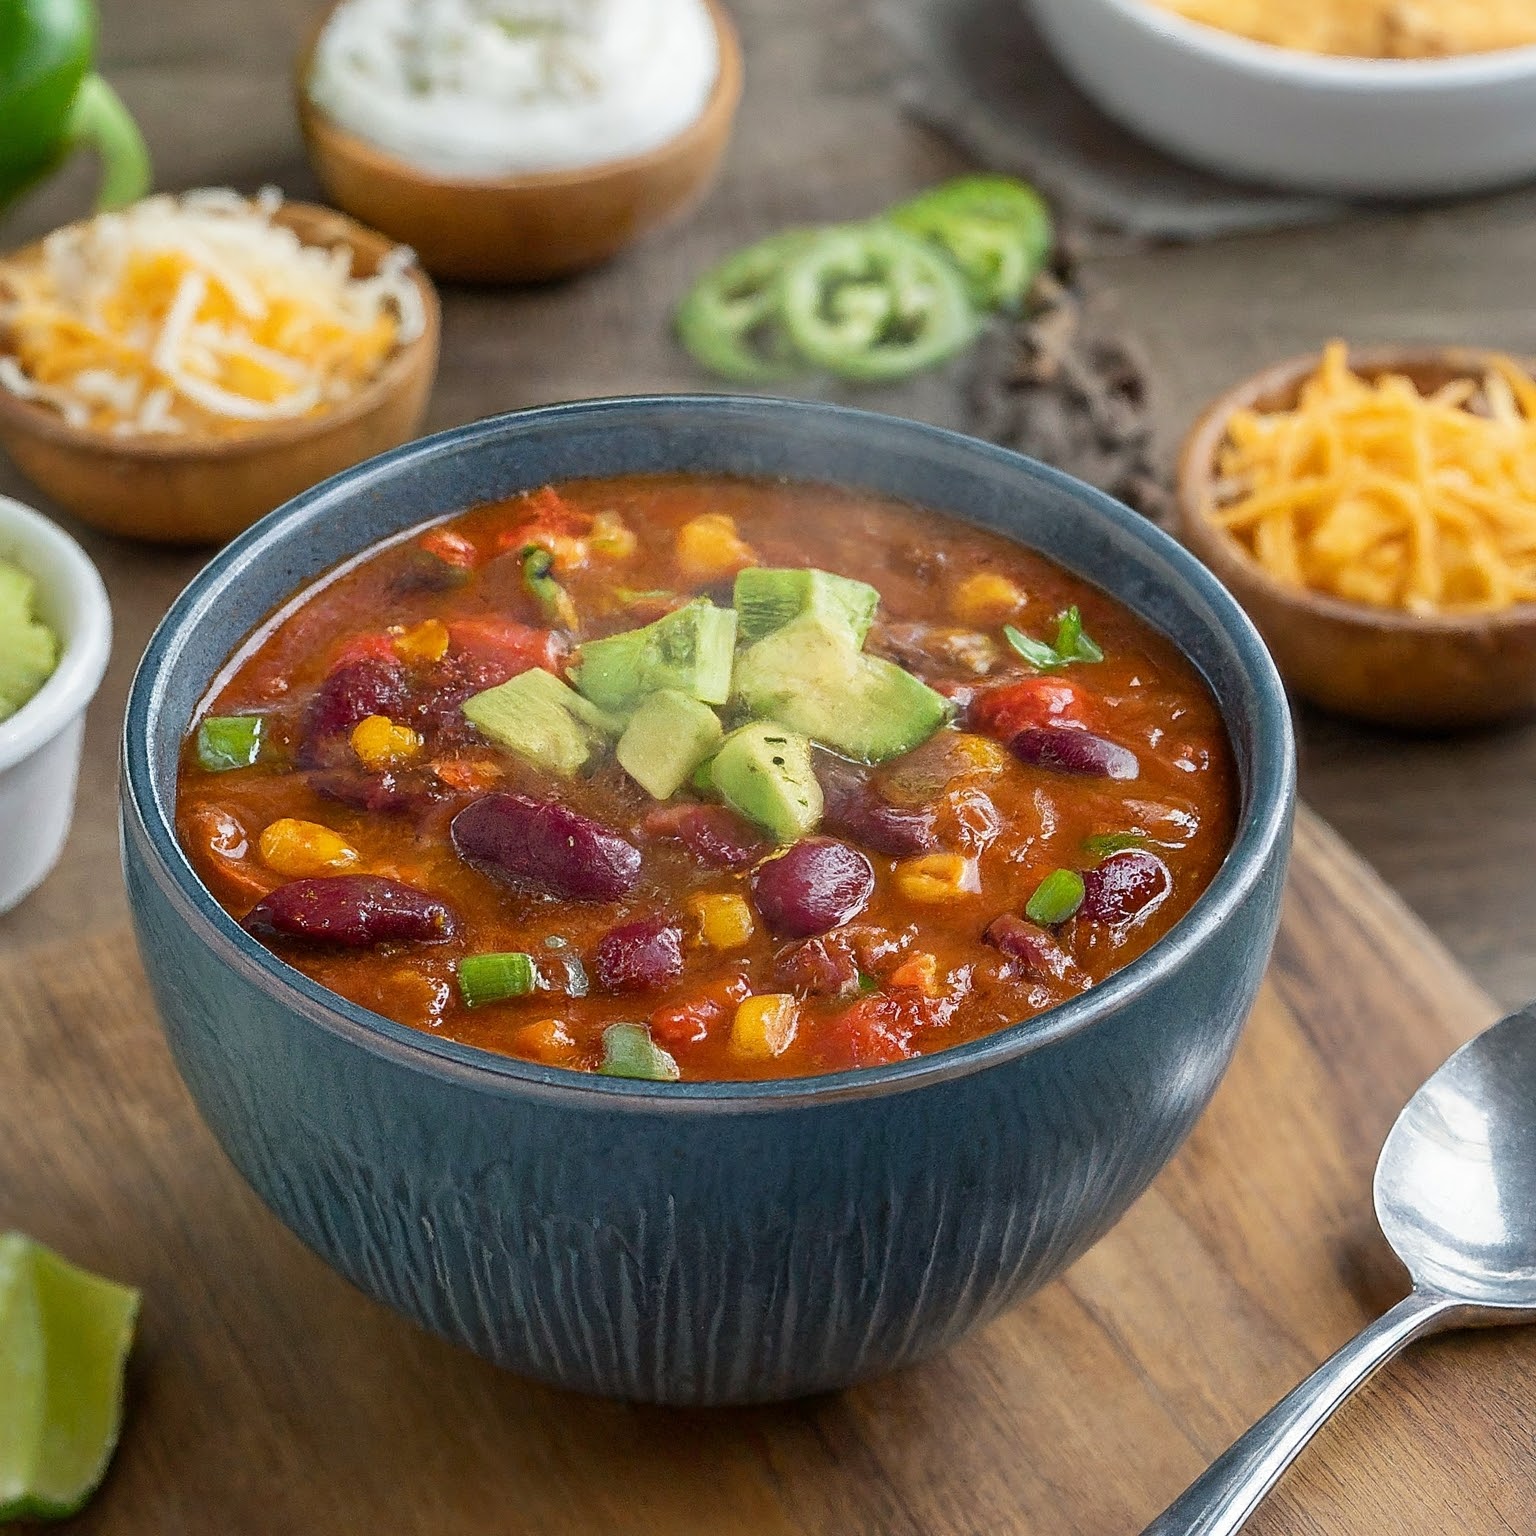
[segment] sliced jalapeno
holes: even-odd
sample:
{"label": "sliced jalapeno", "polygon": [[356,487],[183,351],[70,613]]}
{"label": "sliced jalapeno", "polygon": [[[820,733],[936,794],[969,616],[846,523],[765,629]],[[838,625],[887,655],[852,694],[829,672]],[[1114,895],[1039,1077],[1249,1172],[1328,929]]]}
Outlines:
{"label": "sliced jalapeno", "polygon": [[829,228],[812,238],[787,262],[780,280],[780,305],[784,327],[796,348],[809,362],[847,379],[872,382],[898,379],[948,359],[966,347],[977,334],[978,322],[959,271],[939,252],[920,239],[882,222]]}
{"label": "sliced jalapeno", "polygon": [[972,301],[984,309],[1017,310],[1049,256],[1053,240],[1052,222],[1045,203],[1032,188],[1014,178],[982,175],[959,178],[893,207],[886,216],[891,223],[942,248],[962,272]]}
{"label": "sliced jalapeno", "polygon": [[793,230],[769,238],[733,254],[703,276],[684,299],[674,318],[679,338],[695,360],[718,375],[748,383],[766,383],[784,380],[804,371],[804,363],[786,334],[780,318],[779,287],[786,261],[812,237],[807,231]]}

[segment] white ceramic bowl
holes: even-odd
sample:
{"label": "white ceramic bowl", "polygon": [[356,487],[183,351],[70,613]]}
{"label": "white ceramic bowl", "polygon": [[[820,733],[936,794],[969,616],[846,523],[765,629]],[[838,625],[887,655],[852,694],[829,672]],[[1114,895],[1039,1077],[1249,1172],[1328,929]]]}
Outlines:
{"label": "white ceramic bowl", "polygon": [[1536,176],[1536,46],[1434,60],[1361,60],[1315,55],[1254,42],[1185,20],[1144,0],[1024,0],[1062,66],[1108,116],[1175,156],[1227,176],[1312,192],[1375,197],[1413,197],[1481,192]]}
{"label": "white ceramic bowl", "polygon": [[102,579],[80,546],[47,518],[12,499],[0,495],[0,557],[24,569],[36,579],[39,614],[60,636],[61,654],[58,667],[34,698],[0,724],[0,914],[12,909],[44,879],[59,858],[72,817],[86,711],[104,675],[111,644],[111,611]]}

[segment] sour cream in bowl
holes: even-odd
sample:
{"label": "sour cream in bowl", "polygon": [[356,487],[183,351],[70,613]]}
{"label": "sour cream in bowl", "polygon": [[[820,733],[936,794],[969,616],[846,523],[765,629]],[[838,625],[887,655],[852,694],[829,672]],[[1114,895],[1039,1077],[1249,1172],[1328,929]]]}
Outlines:
{"label": "sour cream in bowl", "polygon": [[335,203],[413,247],[427,269],[445,277],[511,281],[553,276],[594,264],[693,203],[712,180],[726,143],[740,90],[740,55],[733,28],[716,0],[339,0],[323,22],[298,70],[299,112],[315,168]]}

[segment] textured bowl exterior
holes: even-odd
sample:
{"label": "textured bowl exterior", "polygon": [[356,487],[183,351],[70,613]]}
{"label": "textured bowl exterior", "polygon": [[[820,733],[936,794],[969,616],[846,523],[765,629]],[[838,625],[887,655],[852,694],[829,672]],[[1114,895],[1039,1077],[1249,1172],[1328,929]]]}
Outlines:
{"label": "textured bowl exterior", "polygon": [[[585,404],[517,414],[431,438],[319,487],[247,534],[192,583],[151,643],[130,699],[124,754],[124,858],[139,942],[177,1063],[204,1116],[242,1173],[287,1226],[361,1288],[435,1332],[521,1374],[608,1396],[685,1404],[765,1401],[832,1389],[923,1357],[1052,1277],[1114,1223],[1182,1141],[1221,1077],[1259,983],[1277,925],[1293,798],[1292,747],[1282,691],[1260,641],[1220,586],[1161,533],[1089,489],[1007,452],[905,421],[801,403],[687,397]],[[1015,534],[1111,589],[1186,646],[1221,698],[1242,772],[1245,805],[1237,844],[1213,887],[1172,935],[1101,988],[1037,1020],[932,1058],[827,1077],[770,1084],[638,1084],[495,1058],[378,1019],[306,980],[248,939],[201,888],[170,834],[177,743],[207,679],[242,635],[300,582],[374,539],[438,513],[562,477],[663,469],[783,474],[869,486]]]}
{"label": "textured bowl exterior", "polygon": [[1052,50],[1079,86],[1109,116],[1140,136],[1187,161],[1223,175],[1309,192],[1381,198],[1464,195],[1518,182],[1536,173],[1536,117],[1528,108],[1536,81],[1536,47],[1425,61],[1339,59],[1272,47],[1189,21],[1146,0],[1018,0],[1030,6]]}

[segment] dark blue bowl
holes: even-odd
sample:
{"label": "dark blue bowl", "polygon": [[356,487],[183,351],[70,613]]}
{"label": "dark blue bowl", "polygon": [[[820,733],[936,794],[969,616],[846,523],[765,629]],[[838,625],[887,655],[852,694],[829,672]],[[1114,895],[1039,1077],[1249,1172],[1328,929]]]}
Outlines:
{"label": "dark blue bowl", "polygon": [[[589,1392],[690,1405],[775,1399],[837,1388],[936,1351],[1051,1278],[1114,1224],[1184,1139],[1221,1077],[1260,981],[1276,930],[1294,798],[1293,743],[1282,689],[1262,642],[1226,591],[1181,548],[1136,515],[1070,478],[996,447],[898,419],[808,403],[687,396],[591,402],[519,413],[446,432],[361,465],[288,503],[223,551],[180,597],[152,640],[131,690],[124,748],[123,848],[139,942],[177,1063],[206,1120],[239,1169],[282,1221],[360,1288],[432,1330],[514,1371]],[[209,680],[246,633],[304,582],[383,537],[435,516],[564,477],[693,469],[841,482],[904,498],[1016,537],[1111,592],[1182,645],[1217,693],[1241,769],[1242,809],[1237,842],[1212,886],[1168,937],[1101,987],[1032,1021],[938,1055],[885,1067],[783,1082],[660,1085],[577,1074],[488,1055],[388,1022],[315,985],[249,938],[211,899],[177,845],[172,822],[178,743]]]}

